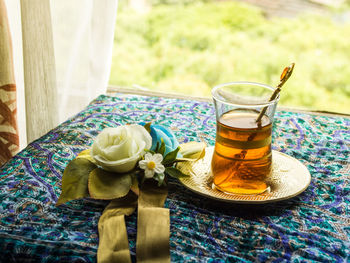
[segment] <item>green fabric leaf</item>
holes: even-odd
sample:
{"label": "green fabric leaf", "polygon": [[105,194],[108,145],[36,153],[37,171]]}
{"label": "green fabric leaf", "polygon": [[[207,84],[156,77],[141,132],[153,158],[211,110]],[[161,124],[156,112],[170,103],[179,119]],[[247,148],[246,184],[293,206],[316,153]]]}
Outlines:
{"label": "green fabric leaf", "polygon": [[60,196],[55,206],[57,206],[72,200],[80,199],[85,197],[89,197],[88,186],[88,180],[90,172],[96,168],[97,166],[87,159],[83,158],[76,158],[69,163],[65,169],[62,178],[62,185],[61,187],[62,191]]}
{"label": "green fabric leaf", "polygon": [[199,154],[195,156],[191,156],[191,158],[177,158],[174,162],[178,163],[183,162],[195,162],[203,158],[204,158],[205,154],[205,150],[201,151],[203,152],[197,153]]}
{"label": "green fabric leaf", "polygon": [[178,146],[174,151],[170,152],[165,156],[163,162],[161,163],[165,164],[169,164],[173,163],[176,159],[178,153],[180,149]]}
{"label": "green fabric leaf", "polygon": [[155,151],[157,153],[159,149],[159,145],[160,146],[158,141],[157,140]]}
{"label": "green fabric leaf", "polygon": [[203,142],[198,142],[190,141],[192,142],[185,143],[180,145],[180,152],[182,155],[184,159],[192,159],[192,161],[195,161],[200,159],[204,157],[205,153],[206,144]]}
{"label": "green fabric leaf", "polygon": [[88,183],[88,187],[90,195],[93,199],[109,200],[122,197],[127,195],[132,185],[132,174],[119,174],[106,171],[100,168],[95,168],[90,174]]}
{"label": "green fabric leaf", "polygon": [[81,158],[86,159],[93,163],[97,165],[96,161],[93,158],[90,154],[91,149],[88,149],[84,150],[77,155],[76,159]]}
{"label": "green fabric leaf", "polygon": [[158,186],[162,186],[163,184],[166,185],[165,180],[164,182],[165,176],[165,174],[163,173],[159,174],[157,174],[153,177],[157,182],[158,180]]}
{"label": "green fabric leaf", "polygon": [[165,150],[166,148],[163,138],[161,138],[161,143],[158,153],[161,153],[159,154],[164,155]]}
{"label": "green fabric leaf", "polygon": [[149,122],[145,124],[144,127],[149,133],[151,132],[151,128],[150,127],[152,123],[153,122]]}
{"label": "green fabric leaf", "polygon": [[176,168],[172,167],[168,167],[166,168],[165,169],[165,173],[166,173],[170,176],[175,178],[186,177],[190,176],[183,173],[179,170]]}

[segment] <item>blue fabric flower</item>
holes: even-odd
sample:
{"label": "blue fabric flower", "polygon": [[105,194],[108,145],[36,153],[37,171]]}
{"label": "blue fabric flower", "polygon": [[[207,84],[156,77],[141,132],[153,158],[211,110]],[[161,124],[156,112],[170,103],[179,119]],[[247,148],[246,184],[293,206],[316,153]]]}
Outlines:
{"label": "blue fabric flower", "polygon": [[179,145],[179,144],[174,134],[169,128],[159,125],[152,124],[149,129],[151,129],[150,134],[152,138],[152,143],[151,150],[155,151],[156,147],[158,141],[159,145],[161,144],[161,139],[162,137],[165,144],[165,155],[170,152],[175,150]]}

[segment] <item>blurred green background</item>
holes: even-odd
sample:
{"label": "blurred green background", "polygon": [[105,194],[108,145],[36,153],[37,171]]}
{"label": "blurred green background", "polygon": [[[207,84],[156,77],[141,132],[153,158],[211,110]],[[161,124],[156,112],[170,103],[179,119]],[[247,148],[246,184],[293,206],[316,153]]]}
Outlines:
{"label": "blurred green background", "polygon": [[340,19],[349,9],[349,5],[343,5],[341,9],[332,10],[325,14],[302,14],[292,18],[268,17],[257,7],[240,2],[230,1],[208,1],[174,0],[152,1],[148,12],[138,12],[130,7],[130,3],[121,0],[119,3],[110,84],[125,87],[131,87],[135,84],[146,87],[152,90],[198,96],[209,96],[212,87],[220,83],[245,80],[264,83],[275,86],[278,82],[281,71],[292,62],[296,63],[293,75],[284,87],[281,96],[280,105],[306,109],[350,113],[350,23],[348,19]]}

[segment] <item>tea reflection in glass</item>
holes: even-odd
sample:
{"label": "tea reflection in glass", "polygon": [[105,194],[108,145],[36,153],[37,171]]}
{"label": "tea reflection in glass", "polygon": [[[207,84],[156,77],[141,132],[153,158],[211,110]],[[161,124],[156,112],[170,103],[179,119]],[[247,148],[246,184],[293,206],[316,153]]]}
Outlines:
{"label": "tea reflection in glass", "polygon": [[[269,189],[266,180],[271,171],[272,160],[271,143],[273,117],[278,99],[271,102],[267,102],[274,88],[262,84],[245,82],[236,82],[221,85],[213,89],[213,96],[216,110],[217,122],[217,130],[215,148],[212,160],[212,164],[213,182],[216,188],[226,193],[241,194],[257,194],[262,193]],[[260,111],[267,106],[266,112],[258,123],[257,121]]]}

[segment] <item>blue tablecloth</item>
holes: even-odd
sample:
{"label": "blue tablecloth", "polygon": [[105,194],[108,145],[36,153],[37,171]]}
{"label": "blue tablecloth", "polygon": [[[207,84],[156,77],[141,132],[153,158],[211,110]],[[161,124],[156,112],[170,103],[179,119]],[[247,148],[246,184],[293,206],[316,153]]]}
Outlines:
{"label": "blue tablecloth", "polygon": [[[349,162],[350,118],[320,116],[282,111],[277,111],[274,126],[273,149],[283,152],[298,159],[307,166],[312,176],[311,184],[304,193],[287,201],[262,206],[249,206],[226,204],[206,199],[191,192],[174,179],[169,182],[169,194],[165,206],[171,210],[171,261],[176,262],[315,262],[350,262],[350,167]],[[86,109],[29,145],[0,169],[0,262],[95,262],[98,243],[97,222],[107,202],[88,199],[74,201],[56,208],[55,203],[60,193],[61,179],[64,167],[81,151],[89,147],[98,133],[104,128],[143,121],[150,121],[170,127],[175,133],[180,143],[192,140],[205,142],[213,146],[215,139],[215,115],[212,103],[187,100],[117,94],[115,97],[102,95],[92,102]],[[136,223],[136,213],[126,219],[132,257],[135,261]]]}

